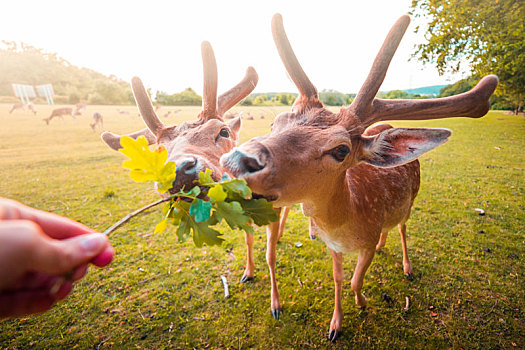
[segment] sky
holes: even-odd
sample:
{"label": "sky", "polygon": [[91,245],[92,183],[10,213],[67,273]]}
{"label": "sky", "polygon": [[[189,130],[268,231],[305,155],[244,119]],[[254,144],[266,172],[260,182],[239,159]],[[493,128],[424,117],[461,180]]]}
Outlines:
{"label": "sky", "polygon": [[[112,74],[129,82],[132,76],[139,76],[147,87],[170,93],[180,92],[189,86],[202,94],[202,68],[200,45],[205,39],[213,45],[218,67],[220,93],[229,89],[241,80],[248,66],[253,66],[259,74],[259,82],[254,92],[296,92],[296,88],[287,76],[273,43],[270,24],[274,13],[281,13],[289,40],[303,68],[318,90],[331,89],[346,93],[357,92],[366,77],[376,54],[390,28],[399,16],[409,12],[411,0],[349,0],[297,1],[293,0],[235,1],[195,1],[73,0],[21,1],[9,0],[1,3],[0,40],[21,41],[57,54],[77,66],[89,68],[107,75]],[[424,41],[424,34],[414,34],[416,25],[426,23],[423,19],[414,17],[392,61],[381,91],[453,83],[463,77],[459,75],[440,76],[431,64],[424,65],[415,59],[410,60],[415,45]]]}

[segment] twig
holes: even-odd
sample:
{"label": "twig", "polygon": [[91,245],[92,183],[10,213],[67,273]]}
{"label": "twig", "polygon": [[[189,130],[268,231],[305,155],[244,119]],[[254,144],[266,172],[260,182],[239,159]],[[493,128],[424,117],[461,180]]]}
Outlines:
{"label": "twig", "polygon": [[108,228],[102,233],[107,236],[108,236],[114,231],[121,226],[126,223],[132,218],[149,209],[153,207],[168,201],[177,196],[178,195],[174,195],[167,197],[155,202],[149,204],[129,214],[128,214],[123,218]]}
{"label": "twig", "polygon": [[224,297],[227,298],[229,297],[229,293],[228,284],[226,277],[224,275],[220,275],[220,277],[222,281],[224,289]]}
{"label": "twig", "polygon": [[406,303],[405,308],[403,310],[404,312],[408,312],[410,305],[410,300],[408,296],[405,297]]}
{"label": "twig", "polygon": [[483,319],[484,318],[491,314],[493,311],[495,307],[498,303],[498,299],[497,298],[494,304],[491,309],[487,314],[483,315]]}

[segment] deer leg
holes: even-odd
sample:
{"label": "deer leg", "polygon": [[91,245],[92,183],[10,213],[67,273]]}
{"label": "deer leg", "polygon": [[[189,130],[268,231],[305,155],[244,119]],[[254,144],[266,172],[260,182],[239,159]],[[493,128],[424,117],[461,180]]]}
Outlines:
{"label": "deer leg", "polygon": [[282,209],[281,216],[279,223],[279,227],[278,240],[279,242],[284,232],[284,230],[287,218],[291,207],[290,206],[286,206]]}
{"label": "deer leg", "polygon": [[410,260],[409,261],[406,239],[406,225],[404,222],[403,224],[399,224],[398,227],[400,234],[403,253],[403,269],[405,274],[409,280],[413,280],[413,273]]}
{"label": "deer leg", "polygon": [[388,235],[388,231],[384,232],[381,232],[380,238],[379,241],[376,246],[376,251],[378,251],[382,249],[385,246]]}
{"label": "deer leg", "polygon": [[239,283],[243,283],[254,280],[254,268],[253,245],[254,239],[253,234],[246,232],[245,233],[245,240],[247,248],[247,258],[246,267],[243,275]]}
{"label": "deer leg", "polygon": [[280,298],[277,285],[275,273],[276,253],[276,245],[278,241],[279,227],[279,221],[270,223],[267,227],[267,245],[266,258],[268,266],[270,271],[271,287],[271,312],[274,319],[278,320],[281,313],[282,309],[280,302]]}
{"label": "deer leg", "polygon": [[328,337],[330,341],[335,342],[341,332],[342,321],[343,319],[343,314],[341,302],[342,286],[344,277],[343,268],[343,264],[342,253],[337,253],[333,250],[329,249],[330,254],[332,258],[333,266],[333,276],[335,287],[335,303],[333,315],[330,326]]}
{"label": "deer leg", "polygon": [[312,240],[317,238],[317,227],[313,221],[313,220],[310,216],[309,221],[309,238],[312,239]]}
{"label": "deer leg", "polygon": [[361,292],[364,276],[370,265],[374,256],[375,252],[375,248],[370,248],[366,249],[361,249],[359,252],[356,268],[353,276],[351,282],[351,287],[355,294],[355,299],[357,306],[362,308],[366,307],[367,300],[365,296]]}

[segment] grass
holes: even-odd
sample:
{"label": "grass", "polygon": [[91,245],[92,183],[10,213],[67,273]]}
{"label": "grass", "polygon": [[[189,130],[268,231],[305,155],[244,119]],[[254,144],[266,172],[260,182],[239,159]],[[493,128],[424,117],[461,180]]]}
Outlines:
{"label": "grass", "polygon": [[[363,290],[370,303],[365,311],[356,309],[349,281],[356,262],[356,254],[345,255],[345,284],[343,290],[344,325],[342,338],[334,345],[325,340],[333,308],[333,287],[330,258],[323,242],[308,239],[307,221],[297,206],[292,209],[285,233],[277,248],[277,270],[284,315],[278,322],[271,319],[269,278],[265,260],[265,234],[262,228],[257,229],[255,236],[256,281],[238,285],[245,261],[244,233],[221,228],[227,240],[224,246],[198,249],[190,243],[178,244],[173,229],[157,236],[151,233],[160,216],[158,211],[135,219],[110,238],[118,253],[113,264],[104,269],[94,269],[78,284],[70,297],[46,314],[0,321],[0,347],[10,349],[33,348],[138,348],[145,349],[180,348],[283,348],[418,348],[509,349],[525,347],[524,300],[525,210],[525,119],[493,112],[482,119],[463,119],[394,123],[399,126],[447,127],[455,131],[449,142],[421,158],[422,184],[408,227],[408,246],[416,279],[407,281],[402,272],[402,255],[398,234],[392,231],[383,254],[377,255],[365,279]],[[75,122],[67,116],[64,122],[54,119],[48,127],[41,119],[49,114],[51,107],[39,106],[39,115],[8,114],[9,105],[0,105],[0,194],[35,207],[71,217],[96,229],[103,230],[129,212],[158,198],[151,186],[132,183],[120,165],[124,157],[106,147],[89,127],[92,112],[99,111],[104,115],[106,129],[122,134],[144,127],[134,107],[120,107],[130,115],[118,114],[115,106],[88,106],[88,111]],[[252,121],[244,120],[241,141],[266,132],[274,115],[287,108],[241,108],[257,117]],[[173,123],[195,118],[199,108],[185,107],[176,116],[162,120]],[[220,274],[226,275],[230,284],[230,299],[224,298]],[[410,309],[404,312],[405,296],[410,298]],[[473,208],[483,208],[487,215],[479,216]],[[389,304],[381,295],[385,293],[393,299]]]}

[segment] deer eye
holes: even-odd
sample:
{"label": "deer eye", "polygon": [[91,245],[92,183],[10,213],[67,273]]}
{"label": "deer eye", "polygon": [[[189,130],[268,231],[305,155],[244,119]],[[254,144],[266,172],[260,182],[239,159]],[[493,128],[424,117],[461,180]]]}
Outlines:
{"label": "deer eye", "polygon": [[350,152],[350,150],[348,146],[344,145],[339,145],[338,147],[334,148],[332,152],[332,156],[339,162],[340,162],[344,161],[346,157]]}
{"label": "deer eye", "polygon": [[219,135],[220,136],[226,138],[228,138],[230,135],[229,130],[226,128],[224,128],[220,130]]}

